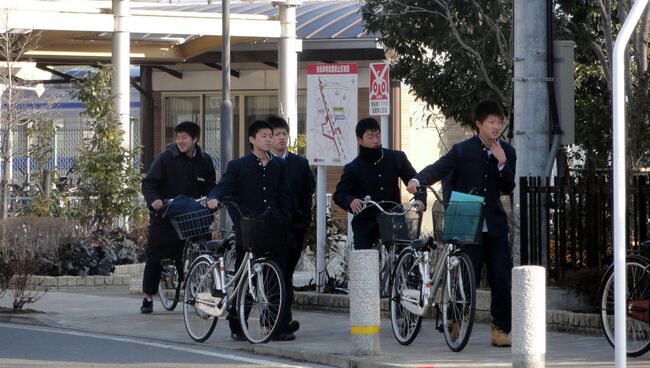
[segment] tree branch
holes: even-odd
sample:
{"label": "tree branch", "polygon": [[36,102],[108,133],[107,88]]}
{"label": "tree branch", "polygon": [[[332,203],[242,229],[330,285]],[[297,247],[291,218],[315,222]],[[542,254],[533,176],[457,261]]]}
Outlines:
{"label": "tree branch", "polygon": [[472,3],[477,10],[481,16],[486,22],[490,29],[495,33],[496,39],[500,52],[509,68],[513,68],[513,62],[511,50],[507,41],[500,28],[492,19],[492,18],[485,13],[482,7],[476,0],[472,0]]}

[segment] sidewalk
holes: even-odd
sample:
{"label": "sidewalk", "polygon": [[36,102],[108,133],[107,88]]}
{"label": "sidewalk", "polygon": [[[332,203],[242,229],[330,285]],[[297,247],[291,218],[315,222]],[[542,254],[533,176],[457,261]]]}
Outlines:
{"label": "sidewalk", "polygon": [[[511,367],[511,349],[494,348],[489,345],[489,325],[479,323],[475,325],[469,344],[461,353],[453,353],[447,347],[441,334],[433,330],[432,320],[425,320],[418,338],[409,346],[401,346],[393,338],[388,319],[382,319],[381,342],[382,355],[367,357],[355,357],[350,355],[349,315],[340,313],[315,312],[296,310],[293,317],[301,322],[301,328],[297,333],[297,340],[290,342],[273,342],[261,345],[230,341],[227,324],[220,320],[211,338],[202,345],[249,351],[257,353],[342,367],[374,367],[391,366],[414,367]],[[185,331],[180,305],[175,312],[162,311],[158,301],[154,301],[154,313],[150,315],[139,314],[140,296],[129,295],[127,290],[84,290],[76,292],[50,292],[40,301],[29,307],[46,313],[13,318],[13,322],[34,323],[86,331],[186,343],[193,343]],[[564,333],[547,332],[546,367],[613,367],[614,351],[602,337],[587,336]],[[650,353],[640,358],[628,358],[628,367],[650,367]],[[6,297],[0,300],[0,306],[8,307],[10,300]],[[0,314],[0,322],[9,322],[7,315]]]}

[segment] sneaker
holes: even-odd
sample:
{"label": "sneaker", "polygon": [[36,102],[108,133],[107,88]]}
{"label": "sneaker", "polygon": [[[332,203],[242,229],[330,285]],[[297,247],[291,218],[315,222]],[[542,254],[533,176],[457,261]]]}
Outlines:
{"label": "sneaker", "polygon": [[287,328],[288,332],[293,333],[299,330],[300,329],[300,325],[299,321],[295,320],[293,320],[289,322]]}
{"label": "sneaker", "polygon": [[237,341],[245,341],[245,339],[242,333],[238,332],[231,332],[231,334],[230,336],[232,340]]}
{"label": "sneaker", "polygon": [[153,301],[145,298],[143,298],[143,302],[141,308],[140,307],[140,312],[143,314],[148,314],[153,312]]}
{"label": "sneaker", "polygon": [[492,324],[491,329],[491,345],[498,347],[511,347],[511,340],[509,334],[504,331],[498,327]]}

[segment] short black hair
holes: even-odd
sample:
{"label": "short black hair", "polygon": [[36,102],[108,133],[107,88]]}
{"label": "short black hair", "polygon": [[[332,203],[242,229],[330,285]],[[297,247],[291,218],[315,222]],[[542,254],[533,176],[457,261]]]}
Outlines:
{"label": "short black hair", "polygon": [[288,133],[289,131],[289,126],[285,119],[279,116],[269,116],[266,120],[269,125],[271,126],[272,130],[279,129],[286,129]]}
{"label": "short black hair", "polygon": [[498,117],[504,120],[504,114],[500,104],[493,100],[487,99],[481,101],[474,107],[473,116],[472,126],[474,126],[477,121],[482,123],[489,115],[493,115]]}
{"label": "short black hair", "polygon": [[183,121],[175,126],[174,128],[174,132],[178,134],[182,132],[186,133],[192,137],[192,138],[196,138],[200,137],[200,132],[201,130],[199,125],[194,122],[190,121]]}
{"label": "short black hair", "polygon": [[375,118],[368,118],[360,119],[356,126],[355,133],[358,138],[362,138],[364,133],[368,131],[381,131],[379,122]]}
{"label": "short black hair", "polygon": [[[273,129],[270,124],[263,120],[256,120],[249,126],[248,131],[248,137],[253,137],[254,139],[256,135],[260,130],[264,129],[270,129],[272,133]],[[253,149],[253,145],[249,142],[249,144],[251,148],[251,150]]]}

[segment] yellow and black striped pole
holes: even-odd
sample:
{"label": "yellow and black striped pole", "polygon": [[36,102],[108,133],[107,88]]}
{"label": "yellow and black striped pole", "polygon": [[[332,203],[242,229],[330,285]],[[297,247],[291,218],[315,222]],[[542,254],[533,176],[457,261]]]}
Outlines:
{"label": "yellow and black striped pole", "polygon": [[356,355],[371,355],[380,353],[380,309],[378,252],[374,250],[353,250],[350,254],[349,270],[350,278],[350,317],[351,331],[352,353]]}

